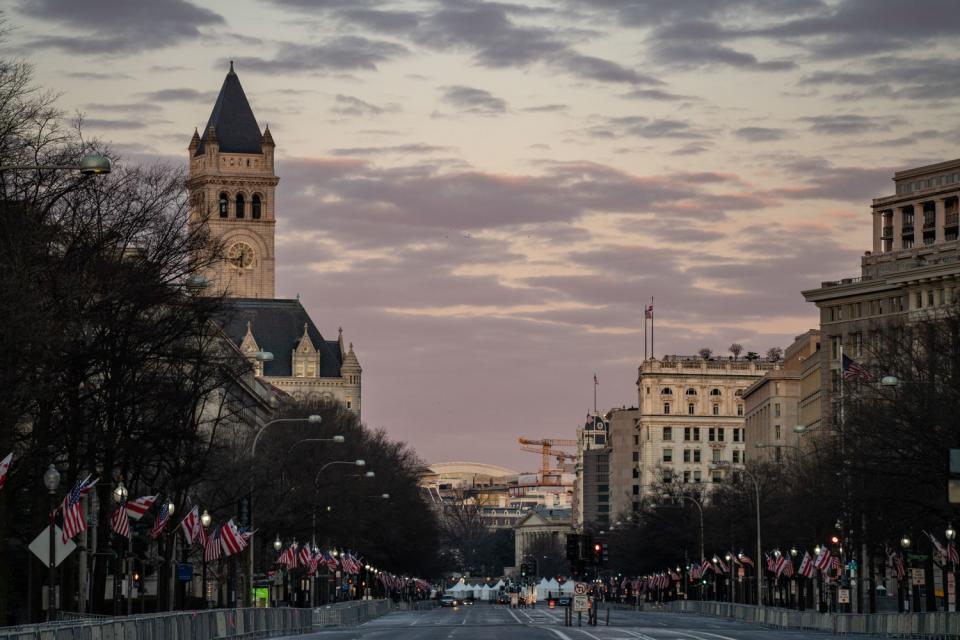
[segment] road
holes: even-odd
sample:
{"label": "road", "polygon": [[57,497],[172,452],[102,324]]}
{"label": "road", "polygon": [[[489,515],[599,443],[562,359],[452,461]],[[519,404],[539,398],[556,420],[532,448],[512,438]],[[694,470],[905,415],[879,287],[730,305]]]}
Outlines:
{"label": "road", "polygon": [[[784,640],[829,639],[841,637],[823,633],[800,631],[780,631],[728,620],[662,612],[611,611],[610,626],[604,626],[603,610],[597,627],[563,627],[563,611],[538,607],[534,609],[512,609],[504,605],[478,604],[471,606],[423,611],[396,612],[356,627],[320,631],[295,637],[299,639],[328,640],[497,640],[760,640],[779,637]],[[865,640],[874,636],[857,636]]]}

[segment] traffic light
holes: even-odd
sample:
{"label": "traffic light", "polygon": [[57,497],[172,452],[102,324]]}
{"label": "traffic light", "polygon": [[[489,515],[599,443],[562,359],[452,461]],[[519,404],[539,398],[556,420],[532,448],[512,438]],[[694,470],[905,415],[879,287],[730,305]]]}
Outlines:
{"label": "traffic light", "polygon": [[568,534],[566,540],[566,558],[568,562],[573,563],[579,560],[581,555],[580,538],[580,534]]}
{"label": "traffic light", "polygon": [[594,544],[593,548],[594,556],[594,562],[598,565],[602,564],[603,560],[603,544],[598,542]]}
{"label": "traffic light", "polygon": [[837,535],[833,535],[831,538],[831,543],[834,545],[839,545],[840,543],[840,539]]}
{"label": "traffic light", "polygon": [[606,564],[609,559],[608,553],[609,549],[609,546],[607,542],[601,544],[602,549],[601,552],[601,564]]}
{"label": "traffic light", "polygon": [[527,564],[523,563],[520,566],[520,576],[526,578],[529,572],[529,567]]}

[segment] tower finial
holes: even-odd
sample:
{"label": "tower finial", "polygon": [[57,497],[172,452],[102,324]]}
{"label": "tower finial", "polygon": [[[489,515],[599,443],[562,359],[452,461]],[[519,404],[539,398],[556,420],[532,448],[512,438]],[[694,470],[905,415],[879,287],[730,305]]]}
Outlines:
{"label": "tower finial", "polygon": [[230,74],[234,74],[235,73],[234,68],[234,64],[233,60],[230,60],[230,67],[229,72]]}

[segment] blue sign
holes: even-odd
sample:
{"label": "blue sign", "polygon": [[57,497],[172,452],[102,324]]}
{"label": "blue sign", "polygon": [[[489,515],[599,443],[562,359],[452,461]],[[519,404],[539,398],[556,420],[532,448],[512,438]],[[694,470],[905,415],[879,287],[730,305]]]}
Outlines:
{"label": "blue sign", "polygon": [[342,586],[342,590],[345,591],[349,591],[350,587],[350,585],[348,584],[343,584]]}
{"label": "blue sign", "polygon": [[192,581],[193,577],[193,565],[188,563],[177,563],[177,581],[188,582]]}

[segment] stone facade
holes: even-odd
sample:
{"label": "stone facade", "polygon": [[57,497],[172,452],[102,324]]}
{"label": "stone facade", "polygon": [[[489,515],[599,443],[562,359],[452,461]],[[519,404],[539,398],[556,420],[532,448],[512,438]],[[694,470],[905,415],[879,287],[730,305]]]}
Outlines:
{"label": "stone facade", "polygon": [[895,195],[873,199],[871,214],[873,219],[873,249],[862,256],[860,276],[821,283],[820,288],[803,291],[804,298],[818,306],[823,346],[820,382],[821,418],[824,428],[832,428],[839,411],[841,384],[841,354],[861,362],[867,362],[883,331],[921,319],[936,316],[945,307],[960,301],[960,252],[958,199],[960,195],[960,163],[959,159],[897,172],[894,177]]}
{"label": "stone facade", "polygon": [[537,507],[528,511],[524,517],[517,521],[514,527],[515,555],[515,566],[519,566],[523,563],[524,559],[535,546],[539,540],[545,540],[563,553],[566,547],[566,535],[571,532],[571,513],[569,509],[551,509],[544,507]]}
{"label": "stone facade", "polygon": [[[275,144],[268,127],[261,133],[232,63],[202,136],[195,130],[189,146],[189,178],[190,226],[207,225],[214,240],[222,244],[225,259],[205,273],[214,293],[226,293],[232,309],[222,328],[250,361],[256,374],[275,388],[299,400],[315,402],[339,402],[359,416],[361,408],[361,369],[352,344],[345,346],[341,329],[336,341],[325,340],[299,299],[275,299],[275,232],[276,222],[275,193],[279,180],[274,167]],[[257,358],[266,351],[273,356],[268,362]]]}
{"label": "stone facade", "polygon": [[[743,393],[747,450],[754,460],[779,463],[792,458],[800,452],[804,436],[794,429],[801,424],[806,428],[815,428],[819,415],[809,423],[804,422],[819,411],[817,398],[804,397],[804,379],[817,381],[815,394],[819,392],[819,331],[811,330],[795,339],[794,343],[785,351],[783,362],[748,387]],[[816,403],[816,409],[810,410],[811,403]]]}
{"label": "stone facade", "polygon": [[[639,421],[637,425],[637,462],[630,462],[639,469],[629,488],[631,509],[637,509],[641,499],[662,482],[689,483],[722,483],[730,470],[742,467],[745,457],[745,404],[742,396],[746,389],[768,371],[776,367],[775,363],[726,358],[706,359],[695,356],[667,356],[662,359],[650,358],[641,364],[637,383],[639,395]],[[617,467],[627,464],[626,456],[617,459]],[[626,476],[619,468],[612,476],[619,479]],[[611,491],[617,495],[627,488],[617,486]]]}

